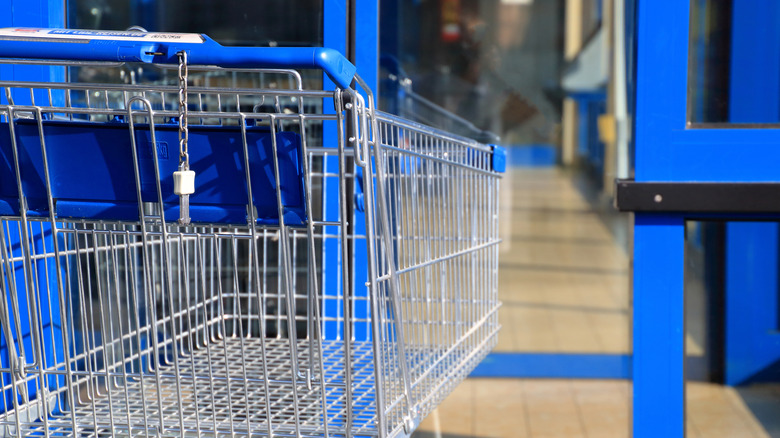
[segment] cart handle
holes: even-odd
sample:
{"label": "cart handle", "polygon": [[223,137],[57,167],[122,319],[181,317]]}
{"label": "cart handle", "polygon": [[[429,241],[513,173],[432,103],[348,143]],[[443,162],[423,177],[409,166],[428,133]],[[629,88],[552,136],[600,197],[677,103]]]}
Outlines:
{"label": "cart handle", "polygon": [[199,34],[63,29],[17,28],[1,28],[0,33],[0,58],[14,58],[77,61],[135,62],[159,64],[178,64],[177,52],[186,51],[189,64],[197,65],[213,65],[232,68],[310,68],[323,70],[340,88],[349,88],[356,72],[356,67],[336,50],[317,47],[224,47],[206,35]]}

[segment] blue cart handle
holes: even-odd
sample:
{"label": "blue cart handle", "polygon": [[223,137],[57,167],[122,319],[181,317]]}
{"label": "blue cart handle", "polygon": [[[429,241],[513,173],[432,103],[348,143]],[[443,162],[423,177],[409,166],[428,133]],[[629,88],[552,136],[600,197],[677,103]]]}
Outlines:
{"label": "blue cart handle", "polygon": [[0,33],[0,58],[13,58],[79,61],[135,62],[161,64],[178,64],[177,52],[186,51],[189,65],[213,65],[230,68],[307,68],[322,69],[340,88],[349,88],[356,72],[356,67],[336,50],[324,48],[300,47],[225,47],[205,35],[198,34],[60,29],[19,28],[1,28]]}

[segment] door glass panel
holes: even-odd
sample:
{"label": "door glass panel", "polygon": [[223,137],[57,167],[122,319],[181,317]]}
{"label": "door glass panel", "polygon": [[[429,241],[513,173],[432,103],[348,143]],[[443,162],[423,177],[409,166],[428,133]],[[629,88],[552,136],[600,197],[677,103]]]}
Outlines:
{"label": "door glass panel", "polygon": [[[323,0],[265,0],[262,7],[248,7],[245,0],[113,0],[68,0],[68,27],[82,29],[124,30],[136,25],[148,31],[176,32],[205,34],[225,46],[273,46],[277,47],[300,46],[321,46],[323,41]],[[289,75],[263,75],[259,83],[257,73],[235,73],[209,72],[209,83],[231,86],[273,87],[275,82],[292,80]],[[151,65],[136,66],[134,71],[115,71],[122,74],[107,80],[123,83],[128,82],[152,82],[176,84],[176,70]],[[87,81],[97,73],[95,67],[72,67],[69,74],[72,81]],[[307,87],[320,88],[322,79],[322,73],[314,70],[302,71],[304,83]],[[99,68],[99,74],[111,74]]]}
{"label": "door glass panel", "polygon": [[[400,0],[381,2],[380,35],[380,50],[382,57],[380,73],[380,108],[430,125],[489,142],[497,141],[490,133],[500,136],[504,143],[522,145],[556,144],[559,138],[563,96],[559,84],[564,64],[562,49],[563,33],[563,2],[559,0],[531,1],[500,1],[452,0],[430,1]],[[589,22],[583,26],[583,32],[593,32],[597,26],[598,2],[591,0],[586,8]]]}
{"label": "door glass panel", "polygon": [[246,0],[168,0],[164,1],[112,0],[68,0],[69,24],[71,28],[122,30],[134,25],[143,27],[150,31],[205,33],[224,45],[261,46],[320,46],[323,38],[322,0],[266,0],[251,7]]}
{"label": "door glass panel", "polygon": [[729,45],[731,25],[730,14],[730,2],[706,0],[691,0],[691,11],[689,59],[689,108],[689,121],[693,123],[720,123],[728,121],[729,63]]}
{"label": "door glass panel", "polygon": [[780,36],[780,2],[766,2],[760,7],[750,2],[731,2],[716,0],[691,0],[689,43],[688,119],[691,124],[780,124]]}

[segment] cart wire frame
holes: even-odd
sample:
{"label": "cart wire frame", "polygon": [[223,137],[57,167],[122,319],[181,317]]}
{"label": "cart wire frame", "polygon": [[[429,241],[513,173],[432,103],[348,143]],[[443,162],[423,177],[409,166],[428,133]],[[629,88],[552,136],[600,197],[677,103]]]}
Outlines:
{"label": "cart wire frame", "polygon": [[[407,436],[494,347],[499,329],[497,296],[499,167],[497,149],[376,110],[371,90],[356,76],[359,89],[306,89],[298,71],[278,69],[235,69],[190,65],[187,117],[190,154],[221,137],[198,136],[199,131],[225,134],[225,144],[209,145],[215,154],[228,149],[243,186],[219,187],[220,179],[198,181],[191,203],[193,223],[180,225],[162,167],[167,157],[160,138],[178,133],[180,86],[152,83],[0,81],[4,96],[0,108],[0,151],[9,171],[1,182],[0,231],[0,333],[0,436],[90,437],[247,436],[330,437]],[[119,171],[108,166],[85,191],[124,183],[133,194],[134,219],[110,207],[106,216],[85,214],[56,194],[73,191],[59,171],[88,157],[67,155],[68,148],[81,146],[66,137],[70,127],[96,132],[109,125],[127,159],[119,173],[132,176],[132,181],[101,179]],[[244,197],[244,222],[195,220],[199,191],[239,191]],[[68,69],[74,77],[90,69],[128,71],[125,63],[47,62]],[[366,259],[368,281],[357,285],[356,258]],[[322,139],[327,124],[335,125],[337,147]],[[290,216],[289,199],[302,199],[304,214]],[[224,72],[240,73],[226,86],[215,85]],[[289,155],[303,177],[286,175]],[[338,216],[327,216],[325,203],[338,203]],[[338,272],[326,272],[325,260],[337,259]],[[256,194],[262,177],[274,191]],[[267,153],[262,173],[253,161]],[[327,286],[326,276],[337,276],[337,287]],[[292,149],[284,149],[281,141],[292,138]],[[256,77],[272,78],[259,86],[254,81]],[[41,61],[4,60],[8,63],[37,63]]]}

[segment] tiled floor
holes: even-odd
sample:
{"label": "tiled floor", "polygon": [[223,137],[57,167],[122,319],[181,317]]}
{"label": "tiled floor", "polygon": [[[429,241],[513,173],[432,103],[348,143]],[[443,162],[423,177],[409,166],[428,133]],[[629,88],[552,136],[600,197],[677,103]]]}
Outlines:
{"label": "tiled floor", "polygon": [[[556,169],[509,171],[503,185],[502,214],[503,236],[500,277],[500,294],[504,305],[499,316],[503,326],[497,351],[529,352],[606,353],[629,354],[629,261],[624,246],[617,244],[608,227],[577,189],[571,177]],[[610,380],[469,379],[456,389],[438,409],[423,422],[415,436],[421,438],[499,437],[567,438],[629,437],[631,387],[630,381]],[[780,385],[735,389],[707,383],[688,383],[688,437],[707,438],[780,436]],[[689,336],[688,345],[689,354],[697,354],[701,349]]]}
{"label": "tiled floor", "polygon": [[[617,438],[629,436],[631,382],[624,381],[572,380],[481,379],[467,379],[450,396],[421,426],[416,434],[416,438],[506,437],[511,438]],[[755,438],[779,436],[778,423],[780,387],[747,388],[738,390],[708,383],[688,383],[688,438]],[[763,426],[748,405],[751,399],[765,397],[767,411]]]}
{"label": "tiled floor", "polygon": [[568,177],[554,170],[524,170],[510,172],[503,183],[502,223],[504,227],[499,279],[503,304],[499,317],[503,327],[497,351],[573,352],[595,353],[625,353],[629,352],[628,331],[628,260],[625,250],[619,247],[597,213],[585,200]]}

